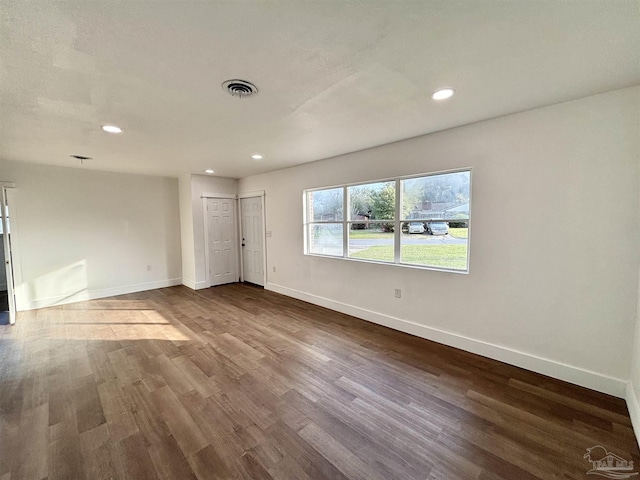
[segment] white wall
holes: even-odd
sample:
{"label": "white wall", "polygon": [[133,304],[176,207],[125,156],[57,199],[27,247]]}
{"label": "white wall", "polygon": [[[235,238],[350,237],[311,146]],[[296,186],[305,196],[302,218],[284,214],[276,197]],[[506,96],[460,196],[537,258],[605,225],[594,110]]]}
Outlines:
{"label": "white wall", "polygon": [[48,306],[90,298],[95,298],[179,284],[181,275],[180,242],[180,222],[178,206],[178,179],[9,162],[3,161],[0,165],[0,180],[15,182],[16,188],[11,191],[15,281],[19,310]]}
{"label": "white wall", "polygon": [[[638,117],[640,86],[483,122],[267,174],[241,179],[239,191],[266,190],[266,229],[273,232],[267,243],[268,288],[403,330],[622,397],[630,371],[632,339],[638,297],[639,241],[639,144]],[[307,188],[466,167],[473,167],[473,185],[470,271],[468,275],[317,257],[303,256],[302,193]],[[394,288],[402,288],[402,299],[394,299]]]}
{"label": "white wall", "polygon": [[179,197],[180,219],[181,234],[182,256],[182,283],[192,289],[196,289],[194,228],[193,221],[193,206],[191,188],[191,174],[187,174],[179,177]]}
{"label": "white wall", "polygon": [[204,231],[203,201],[201,197],[202,193],[212,194],[237,195],[237,189],[238,181],[234,179],[204,175],[191,175],[191,191],[194,245],[195,287],[197,289],[209,287],[206,283],[206,269]]}
{"label": "white wall", "polygon": [[[636,438],[640,440],[640,279],[639,277],[638,303],[636,313],[636,323],[633,337],[632,358],[630,368],[630,380],[628,384],[625,397],[634,429]],[[638,130],[640,128],[640,111],[638,111],[636,121]],[[638,201],[640,201],[640,192],[638,192]]]}

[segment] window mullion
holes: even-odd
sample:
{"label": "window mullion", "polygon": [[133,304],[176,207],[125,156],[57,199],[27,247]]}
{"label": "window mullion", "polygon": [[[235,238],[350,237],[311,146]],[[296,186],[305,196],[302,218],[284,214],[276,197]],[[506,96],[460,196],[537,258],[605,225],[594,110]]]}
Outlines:
{"label": "window mullion", "polygon": [[343,188],[343,258],[347,258],[349,255],[349,240],[348,236],[349,230],[349,222],[348,224],[349,216],[349,209],[350,207],[347,194],[347,188],[345,185]]}
{"label": "window mullion", "polygon": [[396,178],[395,183],[395,211],[394,234],[394,263],[400,263],[400,250],[401,228],[401,224],[400,220],[401,216],[401,201],[400,180]]}

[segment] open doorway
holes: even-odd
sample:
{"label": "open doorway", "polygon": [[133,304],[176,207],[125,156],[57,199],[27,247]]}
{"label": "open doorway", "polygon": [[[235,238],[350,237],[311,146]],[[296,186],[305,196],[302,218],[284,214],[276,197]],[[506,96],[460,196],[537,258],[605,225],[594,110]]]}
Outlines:
{"label": "open doorway", "polygon": [[2,261],[2,266],[0,269],[0,325],[13,324],[16,316],[13,275],[13,267],[12,256],[10,210],[9,208],[8,189],[14,185],[5,183],[0,183],[0,258]]}

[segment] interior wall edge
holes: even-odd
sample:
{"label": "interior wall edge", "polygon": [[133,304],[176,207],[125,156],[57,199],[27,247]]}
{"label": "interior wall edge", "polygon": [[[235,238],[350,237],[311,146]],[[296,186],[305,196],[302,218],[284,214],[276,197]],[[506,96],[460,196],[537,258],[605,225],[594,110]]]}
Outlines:
{"label": "interior wall edge", "polygon": [[538,373],[620,398],[626,398],[628,382],[625,380],[527,353],[435,328],[419,324],[409,321],[294,289],[273,283],[266,283],[265,289],[349,315],[409,334],[519,367]]}
{"label": "interior wall edge", "polygon": [[68,295],[61,295],[52,297],[29,300],[23,300],[22,304],[16,309],[19,311],[25,311],[73,303],[81,301],[92,300],[145,291],[180,285],[182,284],[183,279],[179,278],[173,278],[164,280],[116,287],[96,290],[86,290]]}
{"label": "interior wall edge", "polygon": [[640,445],[640,405],[632,382],[628,382],[626,386],[625,399],[631,420],[634,432],[639,445]]}

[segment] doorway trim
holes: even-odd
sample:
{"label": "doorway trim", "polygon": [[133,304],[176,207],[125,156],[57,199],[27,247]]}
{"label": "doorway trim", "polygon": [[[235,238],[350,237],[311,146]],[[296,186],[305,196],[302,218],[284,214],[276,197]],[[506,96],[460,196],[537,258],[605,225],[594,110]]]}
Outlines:
{"label": "doorway trim", "polygon": [[242,227],[242,214],[240,200],[244,198],[250,198],[261,197],[261,202],[262,210],[261,214],[262,218],[262,249],[263,271],[263,285],[267,286],[267,269],[266,246],[267,235],[266,232],[266,204],[265,199],[266,195],[264,190],[260,190],[258,191],[241,193],[237,195],[238,211],[239,212],[238,219],[239,237],[240,241],[239,243],[240,279],[244,283],[244,268],[242,250],[242,240],[243,236]]}
{"label": "doorway trim", "polygon": [[204,192],[199,195],[202,201],[205,266],[205,276],[206,288],[211,287],[211,279],[209,270],[210,258],[208,246],[209,242],[208,227],[207,200],[211,198],[230,199],[234,199],[234,213],[236,220],[235,231],[237,248],[236,263],[238,270],[238,277],[239,281],[244,281],[244,277],[242,251],[242,238],[241,211],[240,200],[244,198],[261,197],[262,201],[262,233],[263,237],[262,248],[263,270],[263,284],[267,285],[267,259],[266,238],[268,237],[266,229],[266,204],[265,200],[266,196],[265,190],[260,190],[256,191],[235,194],[208,192]]}
{"label": "doorway trim", "polygon": [[202,193],[200,196],[201,199],[212,198],[237,199],[236,198],[238,197],[234,194],[218,193]]}

